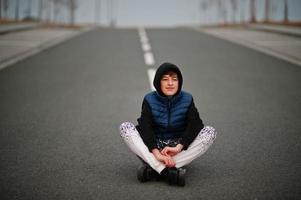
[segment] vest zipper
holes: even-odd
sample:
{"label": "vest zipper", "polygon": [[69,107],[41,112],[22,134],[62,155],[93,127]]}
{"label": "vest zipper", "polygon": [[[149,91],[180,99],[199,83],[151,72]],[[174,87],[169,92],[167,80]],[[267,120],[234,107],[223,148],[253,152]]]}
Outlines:
{"label": "vest zipper", "polygon": [[168,100],[168,130],[170,126],[170,116],[171,118],[170,114],[171,115],[170,111],[171,113],[171,102],[172,101]]}

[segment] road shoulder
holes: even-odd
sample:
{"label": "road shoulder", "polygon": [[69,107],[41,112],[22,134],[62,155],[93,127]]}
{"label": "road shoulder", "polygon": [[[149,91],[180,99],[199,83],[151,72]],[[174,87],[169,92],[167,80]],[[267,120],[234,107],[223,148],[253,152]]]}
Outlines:
{"label": "road shoulder", "polygon": [[35,28],[28,30],[13,32],[0,36],[0,70],[5,68],[24,59],[34,55],[42,51],[72,38],[76,36],[92,29],[92,28],[71,29],[67,28],[58,27],[54,28],[41,27],[39,28]]}
{"label": "road shoulder", "polygon": [[267,32],[239,27],[232,28],[227,27],[219,28],[194,28],[194,30],[214,36],[218,38],[222,39],[244,46],[261,52],[278,58],[300,66],[301,66],[301,38],[287,35],[280,34],[273,32]]}

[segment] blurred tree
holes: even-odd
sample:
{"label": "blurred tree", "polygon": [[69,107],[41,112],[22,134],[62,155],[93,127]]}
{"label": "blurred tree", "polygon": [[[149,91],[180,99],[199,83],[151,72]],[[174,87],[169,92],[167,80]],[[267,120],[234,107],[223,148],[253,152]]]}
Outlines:
{"label": "blurred tree", "polygon": [[30,18],[31,18],[31,14],[32,4],[32,0],[28,0],[28,4],[27,13],[27,17]]}
{"label": "blurred tree", "polygon": [[269,22],[269,17],[270,5],[270,1],[269,0],[265,0],[265,22]]}
{"label": "blurred tree", "polygon": [[240,21],[242,24],[245,20],[244,15],[244,6],[245,4],[240,0],[239,3],[239,8],[240,12],[239,10],[240,16]]}
{"label": "blurred tree", "polygon": [[227,15],[228,11],[227,13],[228,9],[227,11],[226,1],[221,1],[223,2],[222,5],[222,14],[224,22],[224,24],[227,24],[228,22],[227,18],[228,14]]}
{"label": "blurred tree", "polygon": [[[208,2],[205,0],[201,0],[200,3],[200,10],[201,16],[203,16],[204,23],[208,22],[207,21],[206,15],[206,11],[208,7]],[[201,19],[200,19],[201,21],[203,20]]]}
{"label": "blurred tree", "polygon": [[42,17],[44,8],[44,0],[39,0],[38,15],[39,21],[42,21]]}
{"label": "blurred tree", "polygon": [[255,23],[256,21],[256,16],[255,12],[256,14],[256,9],[255,0],[250,0],[250,16],[251,14],[250,21],[251,23]]}
{"label": "blurred tree", "polygon": [[2,6],[3,8],[2,4],[2,0],[0,0],[0,19],[2,19]]}
{"label": "blurred tree", "polygon": [[54,5],[53,13],[54,15],[53,21],[56,23],[58,22],[59,8],[59,3],[63,3],[62,2],[61,0],[52,0]]}
{"label": "blurred tree", "polygon": [[101,4],[100,0],[95,0],[94,4],[95,2],[95,23],[97,23],[95,24],[100,23],[100,16]]}
{"label": "blurred tree", "polygon": [[47,23],[51,23],[52,21],[51,12],[52,14],[52,10],[51,7],[52,9],[52,4],[51,0],[46,0],[46,2],[47,2],[45,7],[46,9],[45,14],[46,12],[45,16],[46,20]]}
{"label": "blurred tree", "polygon": [[225,7],[225,1],[221,0],[217,0],[217,4],[218,12],[219,20],[221,24],[226,24],[227,22],[226,18],[227,12],[226,8]]}
{"label": "blurred tree", "polygon": [[7,0],[3,0],[4,16],[6,19],[7,17],[7,13],[9,6],[9,1]]}
{"label": "blurred tree", "polygon": [[236,19],[237,7],[237,0],[230,0],[231,5],[232,9],[232,23],[236,23]]}
{"label": "blurred tree", "polygon": [[284,23],[288,23],[289,19],[288,21],[288,0],[284,0]]}
{"label": "blurred tree", "polygon": [[220,22],[221,16],[221,0],[216,0],[217,8],[217,19],[218,17],[217,21]]}
{"label": "blurred tree", "polygon": [[74,23],[74,19],[75,9],[77,8],[77,4],[76,0],[68,0],[69,7],[70,13],[70,24],[73,25]]}
{"label": "blurred tree", "polygon": [[20,1],[18,0],[16,0],[15,9],[15,20],[18,21],[19,19],[19,7]]}

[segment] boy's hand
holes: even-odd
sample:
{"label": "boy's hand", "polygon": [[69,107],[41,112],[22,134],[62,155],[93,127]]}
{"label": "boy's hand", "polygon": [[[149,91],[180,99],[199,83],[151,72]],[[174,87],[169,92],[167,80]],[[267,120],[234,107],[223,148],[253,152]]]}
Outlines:
{"label": "boy's hand", "polygon": [[161,154],[165,155],[166,156],[174,156],[181,152],[183,148],[183,145],[181,144],[179,144],[175,147],[170,147],[166,146],[161,152]]}
{"label": "boy's hand", "polygon": [[170,167],[175,167],[175,163],[173,159],[169,156],[164,155],[157,149],[153,149],[152,152],[156,159],[161,162],[164,163],[165,166]]}

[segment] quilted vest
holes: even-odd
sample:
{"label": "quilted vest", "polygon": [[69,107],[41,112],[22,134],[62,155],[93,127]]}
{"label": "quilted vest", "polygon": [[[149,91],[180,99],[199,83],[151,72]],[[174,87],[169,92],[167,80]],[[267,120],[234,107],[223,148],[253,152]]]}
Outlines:
{"label": "quilted vest", "polygon": [[153,124],[153,127],[157,138],[164,140],[171,139],[180,138],[182,134],[186,128],[186,117],[188,109],[192,102],[192,97],[189,93],[182,91],[177,95],[171,98],[160,96],[156,91],[148,93],[145,97],[146,102],[147,101],[151,108]]}

